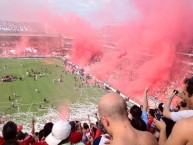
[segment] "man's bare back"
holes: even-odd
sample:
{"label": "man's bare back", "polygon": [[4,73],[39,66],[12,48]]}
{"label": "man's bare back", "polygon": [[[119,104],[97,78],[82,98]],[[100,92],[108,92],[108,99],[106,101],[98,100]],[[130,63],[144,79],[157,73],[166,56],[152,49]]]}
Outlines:
{"label": "man's bare back", "polygon": [[101,121],[109,135],[113,137],[112,138],[110,144],[113,145],[159,145],[153,135],[148,132],[144,131],[140,131],[133,128],[128,119],[128,115],[126,102],[124,101],[122,97],[116,94],[110,93],[102,97],[99,102],[98,108]]}

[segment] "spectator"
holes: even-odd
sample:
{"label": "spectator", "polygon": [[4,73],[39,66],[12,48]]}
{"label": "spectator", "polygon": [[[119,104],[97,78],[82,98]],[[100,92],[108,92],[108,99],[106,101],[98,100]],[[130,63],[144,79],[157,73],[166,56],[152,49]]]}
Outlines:
{"label": "spectator", "polygon": [[145,123],[148,128],[148,112],[147,114],[148,108],[148,103],[147,94],[149,90],[149,89],[147,86],[144,92],[143,103],[141,108],[142,112],[141,119],[142,117],[142,119]]}
{"label": "spectator", "polygon": [[2,145],[19,145],[19,143],[15,140],[7,140],[9,141],[5,141]]}
{"label": "spectator", "polygon": [[185,100],[181,100],[179,104],[178,103],[179,109],[178,111],[185,110],[189,110],[189,109]]}
{"label": "spectator", "polygon": [[107,133],[104,127],[101,122],[100,120],[98,123],[98,128],[100,129],[101,135],[94,140],[93,145],[105,145],[105,142],[110,140],[106,137]]}
{"label": "spectator", "polygon": [[[185,100],[182,100],[179,104],[179,109],[181,109],[177,112],[172,112],[170,111],[170,107],[172,100],[176,94],[176,90],[170,90],[168,91],[168,95],[164,108],[163,115],[168,118],[171,119],[176,122],[177,121],[181,119],[186,118],[193,116],[193,110],[191,110],[189,109]],[[183,95],[181,94],[179,93],[179,95]]]}
{"label": "spectator", "polygon": [[136,105],[133,105],[130,109],[130,116],[131,114],[130,119],[132,120],[134,118],[141,118],[142,112],[141,108]]}
{"label": "spectator", "polygon": [[46,141],[48,145],[70,145],[69,138],[69,136],[71,132],[71,126],[68,121],[65,120],[61,120],[57,122],[53,125],[52,132],[46,137]]}
{"label": "spectator", "polygon": [[32,145],[48,145],[45,140],[46,137],[52,132],[53,124],[52,122],[47,122],[49,123],[46,123],[43,129],[43,131],[42,129],[39,133],[39,141],[37,141]]}
{"label": "spectator", "polygon": [[[39,131],[38,136],[38,141],[41,141],[44,136],[44,130],[43,129]],[[50,130],[50,132],[51,132],[51,131]]]}
{"label": "spectator", "polygon": [[163,116],[162,119],[166,125],[166,134],[167,138],[168,138],[172,131],[173,127],[175,124],[175,122],[174,121]]}
{"label": "spectator", "polygon": [[18,130],[17,135],[18,140],[24,140],[26,136],[26,134],[21,131],[19,131]]}
{"label": "spectator", "polygon": [[82,129],[83,134],[82,138],[82,142],[86,144],[84,145],[91,145],[92,139],[92,135],[90,131],[89,125],[87,123],[83,123],[83,131]]}
{"label": "spectator", "polygon": [[136,105],[133,105],[130,110],[131,117],[130,115],[131,123],[131,125],[136,129],[143,131],[147,131],[147,127],[145,122],[141,119],[142,113],[142,112],[141,108]]}
{"label": "spectator", "polygon": [[134,118],[131,120],[131,124],[135,129],[143,131],[147,131],[147,127],[144,121],[140,118]]}
{"label": "spectator", "polygon": [[[92,135],[93,141],[95,138],[97,130],[97,126],[93,123],[91,123],[90,116],[91,115],[88,115],[88,119],[90,127],[90,131]],[[97,119],[97,115],[95,115],[96,117]]]}
{"label": "spectator", "polygon": [[3,127],[2,133],[4,138],[4,143],[10,140],[15,140],[17,143],[17,137],[16,139],[17,133],[17,126],[14,122],[10,121],[8,121]]}
{"label": "spectator", "polygon": [[82,133],[79,131],[77,131],[77,128],[81,128],[81,123],[78,121],[74,122],[76,121],[71,121],[69,122],[71,126],[71,133],[69,137],[70,142],[77,145],[85,145],[83,144],[85,143],[81,142],[82,138]]}
{"label": "spectator", "polygon": [[[193,125],[193,117],[188,118],[184,119],[183,119],[179,121],[175,124],[171,134],[170,135],[168,139],[167,140],[166,133],[166,126],[164,122],[162,121],[156,121],[155,119],[156,125],[160,130],[160,137],[159,141],[160,145],[188,145],[193,143],[193,137],[192,139],[193,129],[192,131]],[[181,95],[183,98],[187,103],[189,108],[193,109],[193,77],[189,78],[186,78],[184,81],[184,87],[182,90]],[[170,99],[171,99],[171,96],[167,98]],[[174,92],[170,94],[173,95]]]}
{"label": "spectator", "polygon": [[43,129],[44,137],[46,138],[51,132],[54,124],[51,122],[47,122],[49,123],[46,123]]}
{"label": "spectator", "polygon": [[153,132],[153,128],[152,127],[153,121],[155,117],[155,110],[153,109],[149,109],[148,116],[148,131]]}
{"label": "spectator", "polygon": [[[97,113],[95,113],[95,116],[97,120],[96,125],[97,128],[96,133],[94,137],[94,140],[100,136],[101,135],[101,131],[100,126],[101,123],[99,119]],[[98,123],[100,122],[100,124]]]}
{"label": "spectator", "polygon": [[[128,140],[130,144],[145,145],[157,145],[157,143],[154,137],[150,133],[146,132],[142,132],[137,130],[132,127],[128,119],[127,107],[126,103],[122,97],[117,94],[111,93],[109,93],[102,97],[99,102],[98,107],[99,114],[101,121],[104,126],[104,127],[110,136],[111,138],[111,145],[121,145],[128,144]],[[137,137],[137,141],[136,139]]]}
{"label": "spectator", "polygon": [[5,140],[1,142],[3,142],[3,145],[9,145],[13,144],[13,145],[17,144],[22,145],[28,145],[32,140],[32,136],[28,136],[26,139],[19,142],[18,143],[17,136],[17,126],[14,122],[10,121],[9,121],[3,126],[3,130],[2,132],[4,139],[2,140]]}
{"label": "spectator", "polygon": [[[148,106],[148,101],[147,94],[149,90],[149,89],[147,86],[144,92],[143,103],[141,108],[142,110],[142,117],[141,117],[144,122],[145,122],[147,126],[147,130],[151,132],[152,133],[154,133],[155,130],[154,129],[152,126],[153,120],[155,116],[155,110],[153,109],[149,109]],[[141,125],[142,128],[141,128],[144,132],[143,128]]]}
{"label": "spectator", "polygon": [[158,106],[158,112],[156,113],[158,113],[162,116],[163,116],[163,112],[164,104],[162,103],[161,102]]}

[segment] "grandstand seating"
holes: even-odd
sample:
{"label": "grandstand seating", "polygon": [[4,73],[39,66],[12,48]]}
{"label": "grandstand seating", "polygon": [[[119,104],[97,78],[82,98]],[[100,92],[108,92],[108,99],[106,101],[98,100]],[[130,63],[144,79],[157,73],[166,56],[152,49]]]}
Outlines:
{"label": "grandstand seating", "polygon": [[37,23],[26,22],[22,22],[6,21],[0,21],[0,33],[20,33],[24,32],[33,33],[43,33],[45,32],[43,26],[41,26],[41,25]]}

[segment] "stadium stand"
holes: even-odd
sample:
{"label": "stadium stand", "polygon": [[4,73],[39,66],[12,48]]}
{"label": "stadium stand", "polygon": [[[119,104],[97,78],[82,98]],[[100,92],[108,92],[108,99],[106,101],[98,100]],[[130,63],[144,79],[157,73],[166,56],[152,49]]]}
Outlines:
{"label": "stadium stand", "polygon": [[6,21],[0,21],[0,33],[25,33],[23,32],[32,33],[45,33],[44,28],[43,30],[43,26],[41,26],[41,25],[37,23],[27,22],[22,22]]}

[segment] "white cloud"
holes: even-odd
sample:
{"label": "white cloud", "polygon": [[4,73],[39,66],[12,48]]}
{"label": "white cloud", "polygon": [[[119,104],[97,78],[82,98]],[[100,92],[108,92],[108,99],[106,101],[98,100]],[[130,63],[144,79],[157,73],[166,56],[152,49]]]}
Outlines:
{"label": "white cloud", "polygon": [[91,7],[95,5],[96,3],[96,1],[94,0],[79,0],[78,5],[80,6],[87,7]]}
{"label": "white cloud", "polygon": [[103,3],[109,3],[113,0],[102,0]]}

